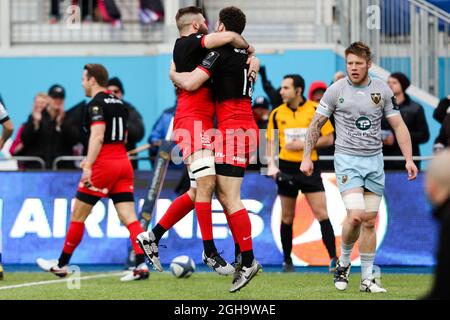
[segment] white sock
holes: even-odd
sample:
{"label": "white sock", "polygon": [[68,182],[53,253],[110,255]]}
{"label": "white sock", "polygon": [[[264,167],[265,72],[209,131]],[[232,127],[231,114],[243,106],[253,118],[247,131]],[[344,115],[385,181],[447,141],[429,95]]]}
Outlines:
{"label": "white sock", "polygon": [[361,276],[362,280],[368,279],[373,277],[373,266],[375,257],[375,253],[360,253],[361,267]]}
{"label": "white sock", "polygon": [[339,259],[340,263],[345,266],[347,266],[349,265],[351,261],[350,258],[354,243],[350,244],[346,244],[343,242],[341,242],[341,255]]}

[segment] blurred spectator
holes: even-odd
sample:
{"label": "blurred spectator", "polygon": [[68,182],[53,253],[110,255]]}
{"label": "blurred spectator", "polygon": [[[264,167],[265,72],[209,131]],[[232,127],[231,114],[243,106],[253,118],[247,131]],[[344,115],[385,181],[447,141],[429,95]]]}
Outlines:
{"label": "blurred spectator", "polygon": [[[407,88],[410,86],[410,82],[406,75],[398,72],[391,74],[388,80],[388,84],[396,98],[396,102],[400,110],[401,115],[410,133],[411,137],[413,152],[413,156],[420,156],[420,152],[419,145],[428,142],[430,135],[423,107],[419,104],[413,101],[406,92]],[[402,153],[393,133],[392,129],[385,118],[383,118],[381,126],[382,131],[383,149],[383,154],[386,156],[401,156]],[[405,166],[405,161],[385,161],[385,170],[404,170]],[[420,169],[420,161],[415,161],[416,166]]]}
{"label": "blurred spectator", "polygon": [[255,121],[260,129],[266,129],[270,113],[270,104],[268,100],[264,97],[260,96],[256,98],[254,104],[253,102],[252,108],[253,114]]}
{"label": "blurred spectator", "polygon": [[[119,78],[115,77],[108,80],[108,90],[112,92],[116,97],[122,100],[129,110],[128,127],[128,133],[126,147],[127,151],[131,150],[136,148],[137,143],[144,137],[145,131],[144,125],[142,117],[135,107],[130,103],[124,100],[124,95],[125,93],[123,85]],[[134,170],[138,168],[138,161],[134,160],[132,162]]]}
{"label": "blurred spectator", "polygon": [[439,134],[435,140],[433,148],[434,152],[442,151],[446,147],[450,147],[450,95],[441,100],[438,105],[433,114],[434,119],[438,121],[438,122],[442,124]]}
{"label": "blurred spectator", "polygon": [[[150,158],[156,157],[158,153],[159,147],[161,143],[166,137],[167,131],[168,133],[169,126],[174,115],[175,114],[176,106],[169,108],[164,110],[160,117],[157,120],[153,126],[150,135],[147,140],[149,147],[149,154]],[[154,165],[154,160],[151,160],[152,168]],[[171,161],[170,166],[172,167],[174,166]]]}
{"label": "blurred spectator", "polygon": [[86,111],[86,102],[87,101],[83,100],[65,112],[65,117],[64,121],[65,125],[66,140],[69,146],[71,146],[72,151],[72,155],[77,156],[85,155],[87,152],[88,137],[87,133],[83,128]]}
{"label": "blurred spectator", "polygon": [[265,66],[261,66],[259,72],[261,76],[262,85],[265,92],[269,99],[273,109],[277,107],[283,103],[280,93],[281,88],[275,89],[267,77],[266,70]]}
{"label": "blurred spectator", "polygon": [[334,83],[341,79],[345,78],[346,76],[346,74],[342,71],[337,71],[334,75],[332,83]]}
{"label": "blurred spectator", "polygon": [[[154,167],[154,160],[158,153],[159,147],[161,144],[162,140],[166,139],[167,132],[168,132],[171,121],[175,114],[176,108],[176,104],[175,106],[164,110],[161,115],[155,123],[153,127],[150,135],[147,141],[148,142],[149,154],[151,160],[152,167]],[[190,187],[190,179],[187,170],[184,164],[176,165],[171,161],[169,164],[169,169],[183,169],[183,173],[179,181],[174,190],[178,194],[182,194],[188,191]],[[176,148],[175,143],[173,146]]]}
{"label": "blurred spectator", "polygon": [[[256,122],[260,130],[267,129],[267,126],[270,113],[270,104],[267,98],[263,96],[258,96],[255,100],[252,106],[253,115]],[[259,170],[262,166],[262,165],[259,153],[265,156],[266,144],[266,138],[265,131],[260,131],[259,144],[258,149],[263,151],[258,153],[254,156],[250,158],[250,163],[248,166],[247,170]]]}
{"label": "blurred spectator", "polygon": [[[71,5],[77,5],[80,7],[81,19],[84,20],[93,20],[94,14],[97,7],[97,0],[83,0],[79,1],[75,0],[72,0]],[[50,23],[55,23],[59,21],[67,8],[64,8],[64,12],[61,11],[60,5],[63,0],[51,0],[50,11]]]}
{"label": "blurred spectator", "polygon": [[[63,105],[54,104],[52,99],[44,93],[40,93],[35,96],[32,112],[27,121],[24,125],[23,130],[20,136],[24,147],[15,155],[28,156],[35,156],[44,159],[46,169],[51,169],[53,161],[57,157],[65,155],[71,155],[71,150],[70,146],[65,139],[64,112]],[[40,165],[34,162],[24,162],[22,167],[29,169],[40,168]],[[72,162],[61,163],[60,168],[70,169],[74,167]]]}
{"label": "blurred spectator", "polygon": [[327,86],[324,82],[320,81],[315,81],[311,83],[308,94],[308,99],[315,102],[319,103],[327,88]]}
{"label": "blurred spectator", "polygon": [[[315,81],[311,83],[308,95],[309,99],[318,103],[319,103],[321,99],[327,88],[327,86],[324,82],[320,81]],[[334,143],[330,146],[326,147],[317,149],[318,156],[334,156],[335,146],[334,148]],[[319,164],[321,169],[325,171],[334,171],[334,160],[319,160]],[[333,81],[332,84],[346,76],[341,70],[335,73]],[[334,120],[333,114],[330,118],[330,121],[333,126],[335,125]],[[336,139],[336,134],[337,133],[333,132],[334,138],[334,142]]]}
{"label": "blurred spectator", "polygon": [[425,190],[430,200],[434,207],[433,213],[435,218],[439,221],[440,226],[440,230],[437,255],[437,263],[434,276],[434,282],[431,291],[426,298],[429,299],[450,299],[450,149],[447,149],[432,160],[427,169],[425,185]]}
{"label": "blurred spectator", "polygon": [[[86,21],[98,21],[111,22],[114,27],[118,28],[122,28],[121,15],[120,11],[116,4],[114,0],[72,0],[70,4],[80,6],[81,20]],[[63,0],[51,0],[50,13],[50,23],[55,24],[61,19],[62,13],[60,9],[60,4]]]}
{"label": "blurred spectator", "polygon": [[149,25],[163,20],[164,14],[164,9],[161,0],[140,0],[139,18],[141,23],[144,25]]}

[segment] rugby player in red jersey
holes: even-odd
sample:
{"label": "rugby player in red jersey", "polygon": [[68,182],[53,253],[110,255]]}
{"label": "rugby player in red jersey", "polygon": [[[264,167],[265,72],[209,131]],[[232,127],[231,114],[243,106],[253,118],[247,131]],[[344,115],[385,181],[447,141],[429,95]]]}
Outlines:
{"label": "rugby player in red jersey", "polygon": [[[182,151],[184,161],[187,165],[191,181],[191,188],[172,203],[165,214],[152,230],[139,235],[138,240],[146,255],[152,262],[155,269],[159,271],[163,270],[159,260],[158,243],[165,232],[192,210],[195,209],[202,236],[204,248],[202,258],[205,263],[219,274],[226,275],[234,272],[234,268],[221,257],[216,248],[213,239],[211,201],[215,186],[215,173],[214,154],[212,150],[211,137],[214,131],[213,127],[215,106],[210,83],[206,82],[194,91],[179,89],[177,91],[178,100],[174,123],[174,139]],[[201,62],[208,49],[219,47],[228,44],[232,47],[248,49],[252,52],[254,51],[237,32],[226,32],[207,34],[208,30],[201,8],[195,7],[187,7],[179,10],[176,17],[176,21],[180,36],[176,41],[173,52],[173,60],[178,72],[189,72],[195,69]]]}
{"label": "rugby player in red jersey", "polygon": [[136,242],[137,235],[143,231],[135,213],[134,194],[134,172],[125,147],[127,136],[127,128],[128,110],[122,101],[106,90],[109,77],[107,71],[104,66],[97,64],[87,64],[83,69],[82,83],[86,96],[93,98],[87,105],[88,110],[85,121],[85,126],[89,133],[89,140],[87,156],[81,163],[83,171],[73,207],[70,225],[67,234],[62,252],[58,260],[37,259],[37,264],[46,271],[51,272],[60,277],[65,277],[68,272],[68,265],[74,251],[81,241],[85,227],[85,221],[100,198],[109,197],[113,202],[120,220],[128,228],[136,258],[136,267],[120,279],[126,281],[145,279],[150,275],[145,260],[145,255]]}
{"label": "rugby player in red jersey", "polygon": [[[217,131],[214,143],[217,181],[216,179],[216,195],[226,212],[229,225],[239,245],[242,260],[233,280],[230,292],[236,292],[246,285],[259,271],[262,267],[254,258],[252,244],[251,225],[248,213],[243,204],[240,197],[240,190],[246,167],[250,158],[250,154],[256,151],[258,142],[258,127],[254,119],[251,107],[251,98],[256,72],[249,72],[248,57],[248,51],[227,45],[209,51],[198,67],[190,73],[179,73],[171,69],[171,78],[178,87],[188,90],[195,90],[212,77],[213,89],[216,101]],[[234,31],[239,34],[243,32],[246,22],[245,14],[239,9],[235,7],[227,7],[220,11],[216,30],[220,32]]]}

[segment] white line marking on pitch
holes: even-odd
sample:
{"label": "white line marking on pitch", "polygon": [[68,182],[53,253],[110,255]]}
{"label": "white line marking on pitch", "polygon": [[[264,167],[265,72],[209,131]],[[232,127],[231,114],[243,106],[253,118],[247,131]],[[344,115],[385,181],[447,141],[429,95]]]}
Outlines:
{"label": "white line marking on pitch", "polygon": [[[66,278],[68,279],[53,280],[25,283],[16,285],[6,286],[0,286],[0,290],[13,289],[17,288],[34,286],[41,285],[52,284],[57,283],[61,283],[69,281],[74,278]],[[124,272],[119,272],[121,273],[115,273],[101,274],[89,276],[80,277],[79,280],[86,280],[98,278],[110,277],[115,276],[119,276],[124,274]]]}

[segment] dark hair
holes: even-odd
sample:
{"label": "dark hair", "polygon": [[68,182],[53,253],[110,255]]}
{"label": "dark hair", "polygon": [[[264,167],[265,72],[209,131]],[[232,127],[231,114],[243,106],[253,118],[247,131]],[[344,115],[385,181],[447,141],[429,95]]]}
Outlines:
{"label": "dark hair", "polygon": [[178,29],[181,30],[184,26],[184,25],[180,23],[180,19],[185,15],[190,14],[196,15],[198,14],[202,14],[203,16],[203,12],[202,8],[194,6],[187,6],[189,7],[180,8],[177,13],[175,17]]}
{"label": "dark hair", "polygon": [[360,42],[355,42],[350,45],[345,51],[345,56],[346,58],[349,54],[353,54],[359,57],[363,58],[368,62],[372,60],[371,51],[369,47],[369,46],[364,43],[359,41]]}
{"label": "dark hair", "polygon": [[246,17],[244,13],[239,8],[232,6],[221,9],[219,16],[219,21],[224,24],[227,31],[232,31],[240,34],[244,31],[246,24]]}
{"label": "dark hair", "polygon": [[302,91],[305,87],[305,82],[303,78],[298,74],[287,74],[289,75],[285,75],[283,79],[291,79],[293,80],[293,84],[295,89],[300,88],[298,87],[302,88]]}
{"label": "dark hair", "polygon": [[93,77],[101,87],[107,87],[108,83],[108,79],[109,77],[108,72],[104,66],[100,64],[88,64],[84,66],[84,70],[86,70],[88,78],[89,78]]}
{"label": "dark hair", "polygon": [[114,86],[118,87],[121,92],[123,95],[125,94],[123,85],[119,78],[118,77],[114,77],[108,80],[108,86]]}

